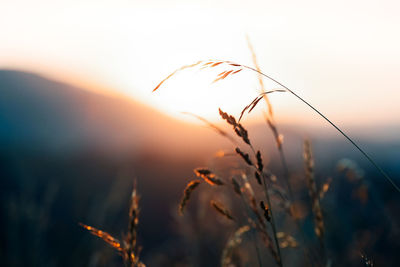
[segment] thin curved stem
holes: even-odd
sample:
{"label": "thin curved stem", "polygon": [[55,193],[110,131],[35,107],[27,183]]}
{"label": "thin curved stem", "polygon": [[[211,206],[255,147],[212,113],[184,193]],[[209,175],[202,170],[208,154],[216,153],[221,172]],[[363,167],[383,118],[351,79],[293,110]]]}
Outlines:
{"label": "thin curved stem", "polygon": [[275,79],[261,72],[254,68],[244,65],[240,65],[243,67],[256,72],[286,89],[286,90],[304,103],[308,106],[324,119],[332,126],[343,136],[355,147],[364,155],[367,159],[381,174],[400,194],[400,189],[394,182],[383,170],[380,166],[376,164],[374,160],[362,149],[346,134],[330,120],[318,110],[308,102],[293,91],[289,88]]}
{"label": "thin curved stem", "polygon": [[[234,67],[238,67],[245,68],[260,74],[261,75],[279,85],[285,89],[308,106],[318,114],[324,119],[332,126],[343,136],[355,147],[364,155],[367,159],[380,173],[395,189],[396,191],[400,193],[400,188],[396,184],[372,158],[362,149],[346,134],[324,115],[308,102],[282,83],[268,75],[252,67],[245,65],[235,63],[235,62],[223,60],[209,60],[207,61],[199,61],[193,64],[183,66],[177,69],[161,81],[153,90],[154,92],[159,89],[162,84],[176,74],[176,73],[186,69],[191,68],[198,66],[204,62],[203,66],[201,69],[209,67],[214,67],[224,63],[229,64]],[[229,72],[227,73],[232,74],[239,73],[240,69],[233,72]],[[223,76],[224,79],[227,75]]]}
{"label": "thin curved stem", "polygon": [[279,242],[277,236],[277,230],[276,228],[274,215],[272,209],[272,205],[268,191],[268,189],[266,183],[266,178],[263,173],[262,176],[263,180],[262,182],[264,187],[264,191],[267,203],[268,204],[271,217],[271,223],[274,239],[278,255],[279,259],[278,265],[281,267],[283,266],[282,257],[282,255],[280,249]]}

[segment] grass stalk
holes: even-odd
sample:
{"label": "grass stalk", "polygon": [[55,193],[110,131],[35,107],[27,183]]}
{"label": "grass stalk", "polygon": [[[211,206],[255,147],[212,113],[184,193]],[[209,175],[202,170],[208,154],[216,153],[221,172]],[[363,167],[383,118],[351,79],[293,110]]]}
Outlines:
{"label": "grass stalk", "polygon": [[326,121],[332,126],[344,137],[358,150],[363,154],[366,158],[394,188],[400,193],[400,189],[394,182],[384,171],[370,156],[345,133],[322,113],[312,105],[293,91],[289,88],[275,79],[252,67],[244,65],[241,65],[242,67],[258,73],[268,79],[272,81],[285,89],[294,96],[308,106]]}
{"label": "grass stalk", "polygon": [[[256,252],[258,263],[259,267],[262,267],[262,263],[260,251],[257,241],[255,231],[255,229],[252,229],[251,231],[253,239],[254,239],[254,245]],[[245,210],[249,217],[251,217],[251,213],[249,208],[247,207],[246,202],[242,194],[240,194],[240,199],[241,197],[242,204]]]}
{"label": "grass stalk", "polygon": [[271,217],[271,223],[274,239],[275,244],[276,246],[277,252],[279,259],[278,265],[281,267],[283,266],[282,258],[280,249],[279,242],[277,236],[277,232],[275,223],[275,219],[273,213],[273,209],[271,203],[270,197],[268,191],[268,189],[266,183],[266,178],[262,173],[263,181],[264,191],[267,203],[268,204]]}
{"label": "grass stalk", "polygon": [[[265,102],[267,107],[268,113],[264,113],[265,119],[267,124],[273,135],[276,142],[277,148],[283,171],[283,178],[286,184],[288,191],[289,195],[289,199],[291,203],[291,211],[295,207],[293,204],[295,200],[294,195],[290,181],[290,176],[285,154],[283,150],[283,143],[280,139],[280,135],[276,121],[274,120],[274,116],[273,107],[268,97],[263,80],[263,76],[260,74],[261,70],[260,66],[259,66],[256,54],[249,37],[247,35],[246,37],[249,49],[252,55],[252,59],[254,67],[258,70],[257,74],[260,87],[260,93],[263,94],[263,98]],[[300,225],[300,221],[296,216],[292,216],[294,220],[297,230],[300,232],[303,244],[305,244],[306,240],[304,232]],[[305,246],[303,246],[303,250],[306,258],[310,266],[311,265],[310,256]]]}
{"label": "grass stalk", "polygon": [[[400,188],[396,184],[372,158],[359,146],[346,134],[337,126],[330,120],[312,105],[289,88],[277,80],[257,69],[249,66],[236,63],[231,61],[219,60],[209,60],[207,61],[199,61],[193,64],[183,66],[177,69],[161,81],[153,90],[153,92],[159,89],[161,85],[177,73],[183,70],[196,67],[202,65],[201,69],[208,68],[213,68],[222,64],[225,64],[229,66],[235,68],[239,68],[235,71],[229,71],[224,75],[214,81],[222,80],[229,76],[235,75],[241,71],[241,70],[246,69],[253,71],[259,74],[280,86],[290,93],[302,102],[308,106],[326,121],[332,126],[344,137],[360,152],[395,189],[400,194]],[[272,92],[278,92],[281,90],[275,90]],[[260,95],[270,93],[266,92]]]}

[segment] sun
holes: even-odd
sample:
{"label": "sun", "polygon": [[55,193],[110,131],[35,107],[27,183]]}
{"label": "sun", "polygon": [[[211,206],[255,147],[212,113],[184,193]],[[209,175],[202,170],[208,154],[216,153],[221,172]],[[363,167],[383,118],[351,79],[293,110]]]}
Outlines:
{"label": "sun", "polygon": [[242,68],[233,64],[226,63],[220,64],[216,61],[204,61],[195,66],[178,72],[164,82],[153,94],[153,102],[155,106],[160,108],[170,115],[185,120],[194,120],[190,118],[184,113],[191,113],[213,121],[219,120],[218,108],[236,116],[240,114],[241,110],[253,100],[259,93],[259,87],[256,82],[255,75],[251,72],[247,72]]}

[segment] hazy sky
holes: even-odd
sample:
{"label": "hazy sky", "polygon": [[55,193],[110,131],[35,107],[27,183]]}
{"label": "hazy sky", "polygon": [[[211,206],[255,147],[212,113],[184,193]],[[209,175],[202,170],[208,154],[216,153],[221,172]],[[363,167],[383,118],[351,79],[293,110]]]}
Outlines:
{"label": "hazy sky", "polygon": [[[209,58],[226,59],[251,65],[251,58],[246,41],[246,33],[250,36],[262,70],[284,83],[306,98],[339,124],[370,124],[383,123],[400,124],[400,48],[400,1],[169,1],[46,1],[0,0],[0,68],[14,68],[36,72],[75,84],[93,83],[118,91],[165,111],[175,114],[180,111],[191,111],[204,116],[215,114],[219,105],[235,113],[256,95],[257,81],[255,74],[245,73],[224,82],[209,86],[216,73],[185,72],[171,80],[158,94],[152,94],[151,90],[162,78],[181,65]],[[306,107],[289,95],[281,94],[271,97],[277,114],[282,120],[306,120],[314,117]],[[271,88],[276,88],[274,84],[266,83]]]}

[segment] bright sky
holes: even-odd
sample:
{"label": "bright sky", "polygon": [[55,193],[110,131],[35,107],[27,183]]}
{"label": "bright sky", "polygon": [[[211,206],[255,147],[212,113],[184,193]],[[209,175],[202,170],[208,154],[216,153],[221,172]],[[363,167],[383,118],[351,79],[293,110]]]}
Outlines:
{"label": "bright sky", "polygon": [[[246,33],[250,36],[262,70],[287,85],[309,101],[335,121],[343,125],[355,124],[400,123],[400,33],[400,1],[240,1],[132,1],[108,1],[0,0],[0,68],[14,68],[36,72],[74,84],[98,84],[130,96],[178,117],[180,111],[189,111],[208,118],[216,117],[218,105],[235,114],[256,96],[257,84],[256,75],[243,72],[225,81],[209,85],[218,72],[202,71],[186,71],[168,81],[158,93],[150,93],[156,84],[177,67],[204,59],[214,58],[230,60],[251,65],[251,56],[246,43]],[[289,95],[279,94],[270,97],[280,119],[289,121],[315,118],[309,109]],[[274,84],[267,83],[268,88],[276,88]]]}

